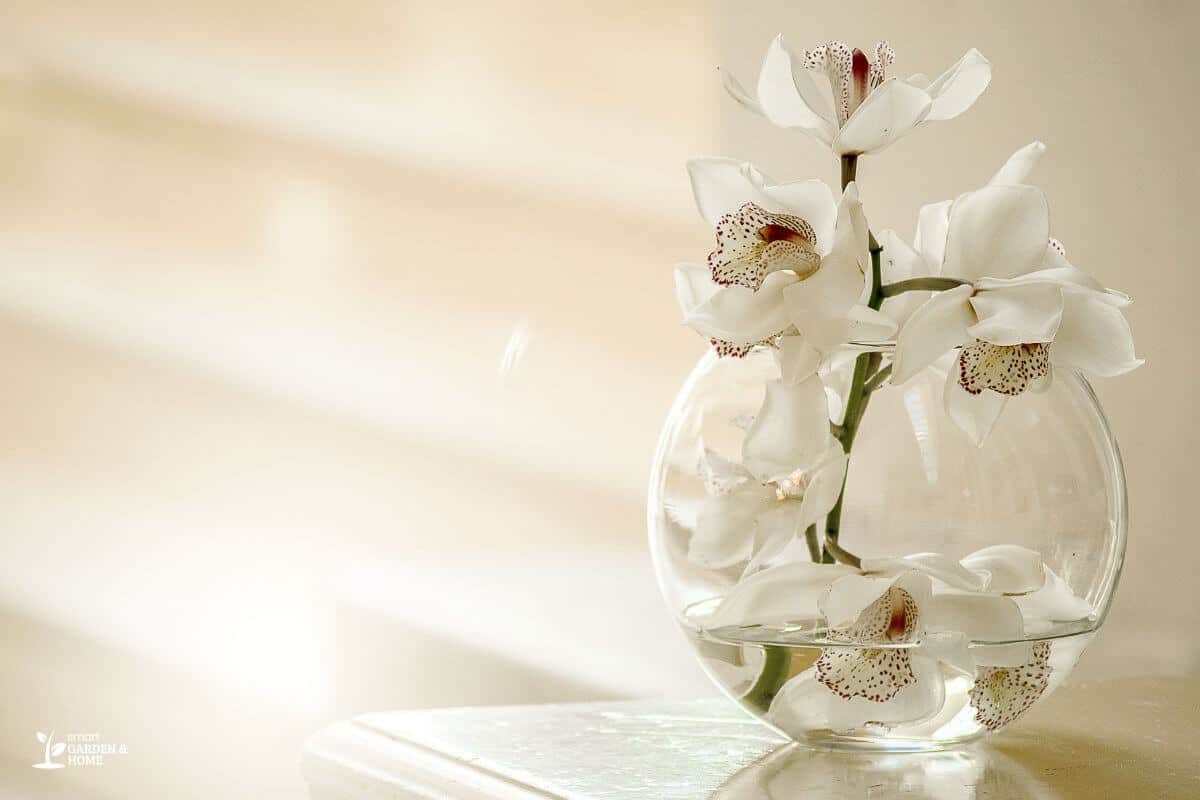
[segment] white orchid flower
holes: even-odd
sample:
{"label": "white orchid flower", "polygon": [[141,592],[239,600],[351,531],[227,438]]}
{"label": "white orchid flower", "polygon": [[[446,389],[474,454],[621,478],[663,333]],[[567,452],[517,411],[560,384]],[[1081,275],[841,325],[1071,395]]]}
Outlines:
{"label": "white orchid flower", "polygon": [[944,396],[948,414],[978,446],[983,443],[1007,401],[1030,388],[1042,388],[1052,379],[1052,365],[1079,370],[1092,375],[1113,376],[1127,372],[1144,362],[1135,356],[1132,335],[1121,310],[1130,298],[1105,288],[1068,261],[1062,244],[1050,238],[1047,199],[1038,188],[1021,183],[1045,148],[1036,142],[1016,152],[987,186],[946,202],[924,207],[919,216],[916,247],[908,248],[895,236],[887,234],[888,261],[897,270],[958,280],[962,285],[936,293],[908,315],[898,336],[892,382],[903,383],[953,349],[960,348],[954,368],[949,370]]}
{"label": "white orchid flower", "polygon": [[783,304],[782,289],[815,272],[832,245],[837,208],[828,185],[817,179],[777,185],[749,163],[722,158],[703,158],[687,163],[695,199],[700,214],[715,230],[717,243],[705,266],[684,263],[676,267],[676,288],[685,323],[711,340],[720,355],[742,356],[759,343],[772,342],[790,325]]}
{"label": "white orchid flower", "polygon": [[835,504],[845,478],[847,457],[840,444],[830,435],[827,401],[823,387],[816,375],[792,386],[776,380],[767,383],[764,403],[745,434],[740,465],[732,463],[711,452],[706,455],[705,475],[710,493],[699,512],[689,548],[689,557],[702,565],[720,568],[752,559],[765,560],[780,552],[791,540],[828,513]]}
{"label": "white orchid flower", "polygon": [[892,318],[866,305],[874,289],[870,279],[869,232],[856,184],[852,181],[847,186],[840,201],[833,234],[833,245],[817,272],[806,279],[787,286],[782,291],[788,318],[799,334],[799,340],[780,339],[780,364],[784,380],[794,380],[805,375],[810,367],[821,366],[828,372],[835,355],[853,345],[871,346],[889,340],[897,330]]}
{"label": "white orchid flower", "polygon": [[797,128],[831,148],[837,155],[853,155],[877,152],[926,122],[950,119],[968,110],[990,82],[991,64],[976,49],[970,49],[960,60],[932,82],[920,74],[904,80],[886,76],[895,54],[886,42],[876,43],[873,59],[857,49],[835,41],[795,54],[779,35],[769,45],[754,94],[749,93],[730,73],[722,71],[725,88],[739,103],[780,127]]}
{"label": "white orchid flower", "polygon": [[[1009,544],[980,549],[958,561],[934,552],[863,561],[861,570],[840,564],[791,563],[770,567],[737,583],[702,625],[708,631],[730,626],[800,626],[823,632],[826,645],[814,665],[788,680],[773,699],[767,717],[779,729],[796,734],[816,728],[847,730],[869,724],[912,725],[930,720],[950,720],[962,709],[946,707],[946,670],[974,678],[973,689],[958,702],[972,705],[975,722],[994,730],[1018,718],[1048,687],[1050,644],[1021,640],[1039,622],[1069,614],[1076,620],[1091,614],[1091,606],[1075,596],[1034,551]],[[981,647],[971,645],[990,642],[999,644]]]}
{"label": "white orchid flower", "polygon": [[827,184],[814,180],[775,185],[752,165],[728,159],[710,158],[690,161],[688,167],[699,212],[715,228],[716,244],[705,265],[681,264],[676,269],[677,297],[687,324],[709,339],[719,355],[741,357],[758,344],[777,345],[784,379],[793,384],[812,374],[828,354],[851,339],[883,339],[894,335],[894,322],[863,305],[871,290],[863,272],[867,254],[867,230],[856,188],[852,184],[836,205]]}

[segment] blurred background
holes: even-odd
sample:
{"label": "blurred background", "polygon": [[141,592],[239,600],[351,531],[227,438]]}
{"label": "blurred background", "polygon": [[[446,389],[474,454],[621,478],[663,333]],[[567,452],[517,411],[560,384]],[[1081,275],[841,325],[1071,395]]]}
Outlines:
{"label": "blurred background", "polygon": [[[1129,314],[1146,366],[1129,378],[1097,386],[1125,452],[1133,513],[1127,571],[1110,620],[1072,679],[1200,671],[1200,609],[1193,598],[1200,548],[1191,513],[1197,476],[1195,254],[1199,57],[1190,40],[1200,15],[1191,1],[962,3],[490,2],[17,2],[0,2],[0,428],[0,798],[303,797],[298,758],[306,735],[337,719],[380,709],[700,694],[712,691],[659,602],[644,542],[644,485],[659,423],[704,344],[678,323],[670,267],[708,252],[712,236],[693,210],[682,163],[693,154],[751,158],[778,179],[836,178],[833,158],[799,134],[773,129],[721,96],[715,67],[722,63],[751,82],[770,37],[783,30],[799,47],[836,37],[860,44],[890,38],[900,73],[938,73],[974,45],[994,62],[993,86],[964,118],[930,127],[859,167],[871,223],[911,236],[917,206],[980,185],[1015,148],[1039,137],[1050,150],[1034,178],[1050,195],[1056,232],[1077,263],[1138,299]],[[130,753],[100,767],[39,772],[36,732],[52,728],[127,744]]]}

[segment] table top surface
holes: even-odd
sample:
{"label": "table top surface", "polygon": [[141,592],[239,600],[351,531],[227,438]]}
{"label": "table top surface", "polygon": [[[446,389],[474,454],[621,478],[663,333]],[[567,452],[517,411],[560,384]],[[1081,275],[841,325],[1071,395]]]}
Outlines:
{"label": "table top surface", "polygon": [[1112,681],[1061,689],[1007,731],[964,749],[929,754],[866,754],[817,751],[793,746],[724,699],[454,709],[370,714],[328,728],[312,737],[305,752],[305,771],[313,798],[417,798],[607,800],[650,798],[657,800],[779,800],[783,798],[996,798],[1005,800],[1109,797],[1200,798],[1200,676]]}

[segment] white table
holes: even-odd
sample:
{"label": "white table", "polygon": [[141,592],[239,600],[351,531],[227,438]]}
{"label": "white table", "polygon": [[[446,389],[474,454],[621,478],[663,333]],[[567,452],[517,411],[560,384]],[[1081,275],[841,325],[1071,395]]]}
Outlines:
{"label": "white table", "polygon": [[444,798],[520,800],[632,800],[759,800],[791,798],[957,798],[1009,800],[1071,798],[1200,798],[1200,677],[1112,681],[1060,690],[1014,727],[982,744],[947,753],[870,755],[813,751],[790,745],[722,699],[459,709],[369,714],[314,734],[306,748],[303,765],[313,800]]}

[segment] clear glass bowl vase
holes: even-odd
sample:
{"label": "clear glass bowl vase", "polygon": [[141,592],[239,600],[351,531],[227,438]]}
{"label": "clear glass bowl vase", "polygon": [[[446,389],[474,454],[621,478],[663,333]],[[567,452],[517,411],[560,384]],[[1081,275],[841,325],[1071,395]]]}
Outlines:
{"label": "clear glass bowl vase", "polygon": [[[712,453],[736,463],[747,426],[779,372],[771,352],[763,347],[741,359],[704,356],[683,386],[662,431],[650,481],[648,516],[652,552],[663,596],[707,673],[722,690],[753,714],[798,742],[832,748],[899,750],[939,749],[970,741],[1013,723],[1064,680],[1103,621],[1117,586],[1125,547],[1127,512],[1121,457],[1096,397],[1081,375],[1059,372],[1048,389],[1011,399],[983,446],[972,444],[942,409],[944,374],[933,367],[902,386],[885,385],[873,393],[851,452],[838,542],[864,560],[861,567],[813,564],[821,558],[823,523],[818,523],[815,544],[800,532],[779,552],[753,554],[753,549],[716,559],[697,545],[698,528],[717,491],[705,480],[703,464]],[[837,625],[829,612],[832,596],[858,585],[893,587]],[[905,635],[863,639],[853,634],[868,616],[892,614],[882,627]],[[753,541],[756,523],[750,521],[744,535]]]}

